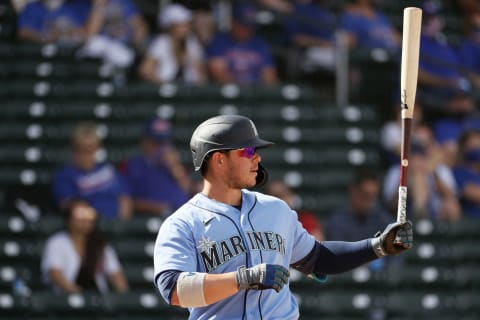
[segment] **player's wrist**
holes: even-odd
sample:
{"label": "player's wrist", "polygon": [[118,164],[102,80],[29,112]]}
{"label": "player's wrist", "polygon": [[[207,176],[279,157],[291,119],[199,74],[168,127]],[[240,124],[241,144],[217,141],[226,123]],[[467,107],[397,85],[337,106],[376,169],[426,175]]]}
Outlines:
{"label": "player's wrist", "polygon": [[235,273],[235,278],[238,290],[239,289],[247,289],[250,287],[249,278],[248,280],[247,270],[245,266],[240,266]]}
{"label": "player's wrist", "polygon": [[380,236],[378,236],[370,239],[370,243],[373,250],[377,256],[378,257],[380,258],[385,256],[388,255],[384,249],[382,244],[382,240]]}

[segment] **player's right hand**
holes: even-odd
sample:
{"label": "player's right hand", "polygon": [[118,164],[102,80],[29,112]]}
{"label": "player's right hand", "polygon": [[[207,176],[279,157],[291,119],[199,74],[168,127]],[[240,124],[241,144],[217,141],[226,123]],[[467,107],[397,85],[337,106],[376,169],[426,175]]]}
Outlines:
{"label": "player's right hand", "polygon": [[273,289],[278,293],[288,281],[289,275],[289,270],[281,265],[267,264],[263,263],[252,267],[251,268],[239,267],[236,273],[237,284],[239,289],[249,289],[258,290]]}

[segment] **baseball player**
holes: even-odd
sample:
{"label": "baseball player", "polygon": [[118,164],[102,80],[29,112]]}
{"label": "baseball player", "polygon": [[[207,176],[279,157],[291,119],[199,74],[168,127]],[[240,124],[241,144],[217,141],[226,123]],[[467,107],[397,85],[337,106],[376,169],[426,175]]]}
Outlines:
{"label": "baseball player", "polygon": [[199,125],[193,133],[190,144],[195,170],[201,173],[204,183],[203,191],[192,198],[164,221],[157,236],[154,253],[154,281],[163,297],[169,304],[189,308],[191,319],[299,319],[298,305],[288,286],[289,266],[315,278],[324,278],[328,275],[347,271],[383,256],[399,253],[411,247],[413,239],[411,223],[391,223],[383,232],[375,237],[356,242],[325,241],[320,243],[299,224],[296,212],[291,210],[285,202],[277,198],[246,189],[260,186],[266,182],[268,175],[261,162],[258,150],[274,144],[260,138],[253,122],[244,116],[229,115],[210,118]]}

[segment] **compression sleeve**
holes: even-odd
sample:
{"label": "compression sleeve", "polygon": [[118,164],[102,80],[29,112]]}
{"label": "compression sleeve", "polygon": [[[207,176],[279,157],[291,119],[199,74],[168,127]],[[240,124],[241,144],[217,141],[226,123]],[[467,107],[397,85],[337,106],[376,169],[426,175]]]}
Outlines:
{"label": "compression sleeve", "polygon": [[167,303],[171,305],[171,299],[172,295],[181,271],[175,270],[166,270],[157,275],[155,279],[155,283],[162,296]]}
{"label": "compression sleeve", "polygon": [[306,274],[314,274],[318,276],[329,274],[334,274],[348,271],[378,258],[371,245],[371,239],[366,239],[356,242],[329,241],[321,242],[316,241],[313,249],[306,257],[292,265],[292,267]]}

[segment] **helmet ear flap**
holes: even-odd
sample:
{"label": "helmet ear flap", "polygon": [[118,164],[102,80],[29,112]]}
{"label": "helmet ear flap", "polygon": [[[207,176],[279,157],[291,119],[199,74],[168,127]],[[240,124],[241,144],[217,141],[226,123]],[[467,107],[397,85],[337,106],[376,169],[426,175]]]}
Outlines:
{"label": "helmet ear flap", "polygon": [[264,166],[260,163],[259,162],[258,167],[256,179],[256,183],[255,187],[259,188],[264,186],[267,182],[269,177],[269,175],[267,171]]}

